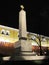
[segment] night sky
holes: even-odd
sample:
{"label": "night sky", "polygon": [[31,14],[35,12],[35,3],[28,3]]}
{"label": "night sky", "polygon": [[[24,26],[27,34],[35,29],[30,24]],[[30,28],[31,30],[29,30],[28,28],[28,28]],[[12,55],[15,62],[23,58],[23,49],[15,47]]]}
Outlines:
{"label": "night sky", "polygon": [[42,0],[38,1],[34,0],[15,0],[17,1],[12,0],[14,1],[9,1],[5,2],[5,1],[0,2],[0,25],[4,25],[15,28],[19,28],[19,17],[20,5],[24,5],[26,13],[27,23],[27,31],[28,31],[39,34],[47,36],[49,36],[49,0],[44,1]]}

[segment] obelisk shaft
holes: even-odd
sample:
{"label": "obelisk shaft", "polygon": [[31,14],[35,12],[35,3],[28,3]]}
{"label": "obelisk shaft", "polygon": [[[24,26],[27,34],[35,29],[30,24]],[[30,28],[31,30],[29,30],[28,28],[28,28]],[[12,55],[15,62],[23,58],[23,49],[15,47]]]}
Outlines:
{"label": "obelisk shaft", "polygon": [[19,41],[21,45],[21,51],[31,51],[31,43],[27,42],[27,32],[26,19],[26,12],[22,9],[19,13]]}
{"label": "obelisk shaft", "polygon": [[22,9],[19,13],[19,27],[20,33],[19,31],[20,37],[26,37],[27,36],[26,29],[26,12],[23,10]]}

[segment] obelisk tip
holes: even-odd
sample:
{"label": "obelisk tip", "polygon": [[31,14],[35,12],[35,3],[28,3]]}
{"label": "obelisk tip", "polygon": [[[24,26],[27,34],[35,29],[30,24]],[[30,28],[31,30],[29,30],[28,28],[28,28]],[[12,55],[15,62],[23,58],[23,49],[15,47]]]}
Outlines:
{"label": "obelisk tip", "polygon": [[20,5],[21,9],[24,9],[24,6],[22,5]]}

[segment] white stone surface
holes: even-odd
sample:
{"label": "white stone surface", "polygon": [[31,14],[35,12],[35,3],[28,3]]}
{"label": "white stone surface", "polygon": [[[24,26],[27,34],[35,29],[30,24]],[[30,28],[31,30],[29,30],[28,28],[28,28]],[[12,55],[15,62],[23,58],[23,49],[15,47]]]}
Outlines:
{"label": "white stone surface", "polygon": [[10,60],[11,56],[6,56],[8,57],[3,57],[3,61],[8,61],[13,60],[14,61],[21,60],[19,61],[24,60],[41,60],[48,59],[49,57],[49,56],[15,56],[15,57],[11,59]]}
{"label": "white stone surface", "polygon": [[9,56],[1,58],[4,60],[2,61],[6,61],[10,60],[11,56]]}
{"label": "white stone surface", "polygon": [[[27,32],[26,19],[26,12],[22,9],[19,13],[19,37],[21,38],[22,37],[27,38]],[[19,40],[20,45],[21,43],[21,51],[32,51],[31,47],[32,47],[30,43],[31,42],[29,42],[26,40],[20,39],[22,40]]]}
{"label": "white stone surface", "polygon": [[19,13],[19,29],[20,37],[26,37],[27,34],[26,29],[26,12],[23,10],[22,9]]}

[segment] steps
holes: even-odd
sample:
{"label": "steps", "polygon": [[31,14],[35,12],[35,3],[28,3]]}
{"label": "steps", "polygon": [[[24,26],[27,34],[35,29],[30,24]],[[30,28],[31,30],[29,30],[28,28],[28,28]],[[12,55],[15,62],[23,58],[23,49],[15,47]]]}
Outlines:
{"label": "steps", "polygon": [[11,60],[16,61],[27,60],[43,60],[47,59],[45,60],[49,59],[49,56],[9,56],[1,58],[4,60],[2,61],[9,61]]}

